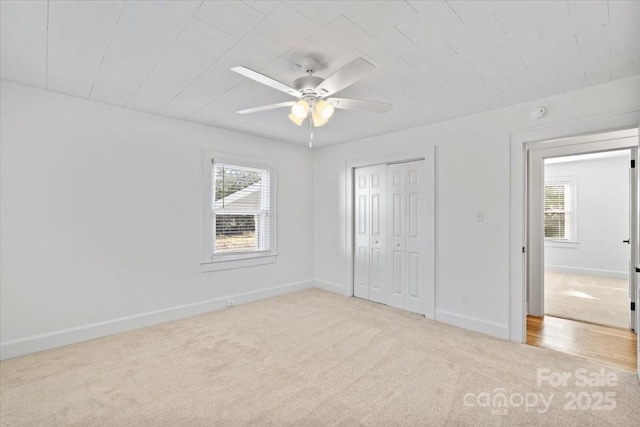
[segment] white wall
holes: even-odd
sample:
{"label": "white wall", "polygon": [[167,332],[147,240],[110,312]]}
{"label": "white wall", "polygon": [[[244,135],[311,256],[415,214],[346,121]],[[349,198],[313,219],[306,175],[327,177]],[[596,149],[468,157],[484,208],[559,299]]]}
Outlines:
{"label": "white wall", "polygon": [[629,237],[629,166],[630,158],[629,149],[618,153],[613,157],[595,157],[591,155],[573,157],[571,161],[545,165],[545,179],[557,177],[574,177],[576,181],[576,211],[577,245],[545,244],[545,268],[554,271],[570,272],[576,274],[599,275],[618,278],[627,278],[630,254],[629,245],[621,242]]}
{"label": "white wall", "polygon": [[[142,113],[133,112],[1,82],[1,223],[0,330],[3,358],[222,307],[227,296],[236,295],[236,303],[312,285],[313,274],[313,152],[307,148]],[[278,164],[278,261],[274,264],[201,274],[201,153],[203,148],[276,160]]]}
{"label": "white wall", "polygon": [[[436,288],[436,319],[505,338],[509,338],[510,135],[515,132],[631,110],[640,109],[640,75],[630,78],[538,101],[373,138],[319,149],[316,153],[315,278],[328,290],[344,291],[347,281],[345,222],[345,162],[356,159],[390,154],[434,145],[438,145],[437,176]],[[531,120],[529,111],[538,104],[547,107],[548,115],[539,121]],[[484,222],[475,222],[476,211],[484,211]]]}
{"label": "white wall", "polygon": [[[438,146],[437,201],[436,319],[507,338],[509,313],[510,133],[620,112],[640,109],[640,75],[573,93],[477,115],[314,151],[296,146],[38,91],[3,82],[0,110],[1,189],[0,332],[2,358],[223,307],[226,297],[234,295],[237,303],[311,285],[311,278],[322,287],[343,292],[346,284],[345,240],[345,161]],[[278,160],[279,258],[276,264],[210,273],[200,273],[201,229],[201,148]],[[548,108],[548,117],[534,122],[528,117],[531,107],[542,104]],[[485,211],[484,222],[475,222],[476,211]]]}

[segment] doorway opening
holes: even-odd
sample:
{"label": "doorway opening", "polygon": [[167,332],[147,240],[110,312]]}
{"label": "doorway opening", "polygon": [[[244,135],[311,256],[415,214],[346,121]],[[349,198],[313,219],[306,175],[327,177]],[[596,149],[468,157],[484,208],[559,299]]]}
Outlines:
{"label": "doorway opening", "polygon": [[633,296],[629,285],[630,239],[630,169],[632,154],[630,149],[550,158],[544,159],[544,270],[543,283],[544,315],[623,329],[635,329],[630,313],[630,305]]}
{"label": "doorway opening", "polygon": [[638,150],[637,129],[626,130],[531,144],[528,148],[527,199],[527,232],[529,245],[527,283],[527,343],[593,359],[633,371],[637,363],[637,346],[635,309],[636,289],[635,261],[637,256],[637,178],[635,166]]}
{"label": "doorway opening", "polygon": [[526,344],[556,351],[597,361],[603,364],[630,371],[637,371],[637,336],[630,330],[626,330],[549,316],[539,317],[527,316]]}

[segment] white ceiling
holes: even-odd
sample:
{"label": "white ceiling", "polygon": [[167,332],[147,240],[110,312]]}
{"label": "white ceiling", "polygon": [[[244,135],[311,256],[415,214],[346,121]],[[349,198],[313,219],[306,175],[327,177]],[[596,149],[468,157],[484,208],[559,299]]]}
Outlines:
{"label": "white ceiling", "polygon": [[640,1],[320,1],[13,1],[1,0],[1,79],[96,101],[301,144],[308,144],[308,129],[295,126],[282,109],[248,115],[236,115],[235,110],[290,100],[287,95],[244,78],[229,69],[242,64],[288,84],[303,74],[295,64],[304,56],[315,56],[325,64],[317,74],[323,78],[354,58],[363,57],[378,67],[365,78],[337,95],[393,103],[391,112],[381,115],[338,110],[328,124],[314,132],[317,147],[405,129],[573,90],[640,73]]}

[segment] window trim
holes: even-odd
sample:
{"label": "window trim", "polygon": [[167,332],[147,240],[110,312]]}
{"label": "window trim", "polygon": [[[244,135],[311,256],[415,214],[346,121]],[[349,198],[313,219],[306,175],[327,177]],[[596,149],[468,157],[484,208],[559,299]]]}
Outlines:
{"label": "window trim", "polygon": [[568,233],[568,238],[544,238],[545,246],[551,247],[574,248],[578,248],[577,215],[577,181],[576,176],[556,176],[552,177],[545,177],[543,186],[563,184],[568,187],[568,195],[565,195],[565,210],[568,220],[565,226]]}
{"label": "window trim", "polygon": [[[205,272],[246,267],[256,265],[262,265],[276,262],[277,256],[277,163],[272,160],[245,156],[203,149],[202,162],[202,226],[201,271]],[[268,169],[270,176],[270,205],[269,209],[270,247],[268,251],[256,251],[232,252],[225,254],[213,254],[213,247],[212,194],[212,175],[214,163],[223,163],[256,169]]]}

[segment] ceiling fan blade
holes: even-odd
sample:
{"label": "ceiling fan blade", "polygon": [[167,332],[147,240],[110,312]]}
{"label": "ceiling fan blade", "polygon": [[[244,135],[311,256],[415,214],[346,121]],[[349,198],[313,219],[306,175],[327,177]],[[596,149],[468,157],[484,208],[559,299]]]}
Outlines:
{"label": "ceiling fan blade", "polygon": [[315,91],[320,97],[325,97],[339,91],[352,84],[363,77],[370,71],[375,68],[375,66],[362,58],[357,58],[336,71],[316,87]]}
{"label": "ceiling fan blade", "polygon": [[238,111],[236,112],[240,114],[245,114],[258,112],[265,111],[278,108],[289,107],[295,104],[297,102],[295,101],[287,101],[289,102],[284,102],[257,107],[247,109]]}
{"label": "ceiling fan blade", "polygon": [[281,91],[296,97],[300,97],[301,95],[299,91],[284,84],[263,74],[257,72],[243,66],[237,66],[231,68],[231,70],[253,80],[265,85]]}
{"label": "ceiling fan blade", "polygon": [[392,104],[373,101],[362,100],[343,98],[328,98],[326,101],[335,106],[334,107],[339,109],[359,111],[373,113],[386,113],[392,108]]}

